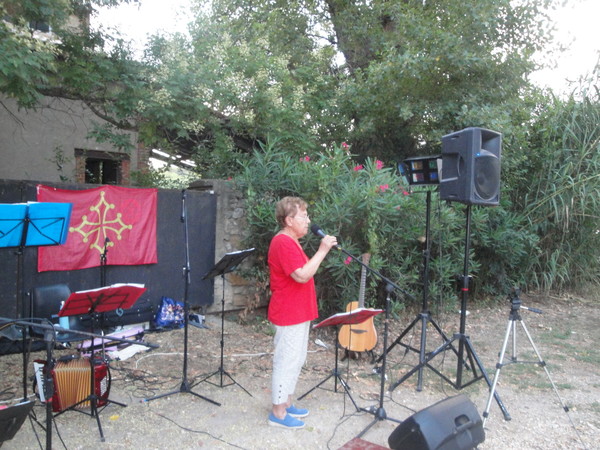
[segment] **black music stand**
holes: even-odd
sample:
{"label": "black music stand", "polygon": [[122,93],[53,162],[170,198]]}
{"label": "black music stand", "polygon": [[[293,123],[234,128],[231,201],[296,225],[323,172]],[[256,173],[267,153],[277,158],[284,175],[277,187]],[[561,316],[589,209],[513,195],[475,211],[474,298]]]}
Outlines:
{"label": "black music stand", "polygon": [[[252,248],[225,254],[217,264],[208,272],[202,278],[203,280],[221,276],[222,282],[221,317],[220,365],[217,370],[200,381],[197,384],[205,381],[221,388],[235,384],[245,391],[248,395],[252,396],[245,388],[235,381],[231,375],[224,369],[224,316],[225,294],[225,284],[224,275],[235,270],[240,263],[248,256],[256,250]],[[221,375],[219,385],[208,380],[217,374]],[[231,383],[223,385],[223,376],[227,376],[231,381]]]}
{"label": "black music stand", "polygon": [[[74,292],[68,298],[58,314],[59,317],[86,314],[91,316],[91,334],[94,335],[94,322],[100,313],[112,311],[118,308],[129,309],[137,300],[146,289],[143,285],[129,284],[116,284],[111,286],[90,290]],[[99,416],[98,405],[98,398],[95,388],[95,348],[92,340],[90,360],[90,395],[54,416],[57,416],[69,410],[74,410],[88,414],[75,408],[83,403],[90,402],[90,416],[96,419],[102,443],[105,440]],[[110,402],[125,408],[127,405],[106,398],[106,407]]]}
{"label": "black music stand", "polygon": [[[313,326],[313,328],[319,328],[329,326],[337,326],[339,332],[339,325],[354,325],[362,323],[368,319],[384,311],[380,309],[372,309],[358,308],[348,312],[335,314]],[[347,383],[342,377],[338,368],[338,357],[339,347],[336,343],[335,348],[335,364],[334,368],[330,374],[316,385],[298,398],[300,400],[316,389],[320,387],[331,378],[334,377],[334,392],[338,392],[337,387],[338,382],[342,385],[346,393],[352,402],[357,412],[361,411],[350,393],[350,388]]]}

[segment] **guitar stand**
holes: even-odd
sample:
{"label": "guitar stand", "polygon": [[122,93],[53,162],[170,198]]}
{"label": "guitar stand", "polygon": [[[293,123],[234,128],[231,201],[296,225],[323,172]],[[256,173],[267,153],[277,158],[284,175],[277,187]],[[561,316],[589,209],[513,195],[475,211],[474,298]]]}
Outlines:
{"label": "guitar stand", "polygon": [[[347,359],[360,359],[363,352],[349,350],[345,348],[344,355],[341,359],[341,361],[345,361]],[[363,353],[367,353],[371,359],[371,364],[375,364],[376,362],[376,355],[374,351],[372,350],[367,350]]]}
{"label": "guitar stand", "polygon": [[[558,399],[563,409],[568,415],[569,409],[562,400],[545,364],[528,330],[519,313],[520,308],[539,314],[543,314],[541,310],[534,308],[529,308],[522,305],[519,296],[520,290],[514,287],[509,298],[511,302],[511,310],[509,314],[508,324],[505,335],[502,347],[496,367],[496,371],[488,400],[483,415],[483,427],[487,420],[492,398],[494,396],[497,383],[499,379],[501,369],[506,365],[520,363],[537,364],[543,368]],[[530,344],[538,359],[537,361],[519,361],[517,357],[516,340],[516,324],[517,320],[521,324]],[[511,332],[512,332],[512,356],[509,362],[503,363],[506,349]],[[582,439],[572,421],[570,422],[577,433],[580,440]]]}
{"label": "guitar stand", "polygon": [[[208,279],[220,275],[222,280],[221,320],[220,361],[220,365],[217,370],[197,383],[207,382],[221,388],[233,385],[237,385],[245,392],[252,397],[252,395],[231,376],[224,368],[224,319],[225,313],[224,309],[225,305],[225,274],[233,271],[247,256],[256,249],[252,248],[237,252],[227,253],[208,273],[204,275],[202,279]],[[220,379],[219,385],[208,380],[218,374]],[[223,381],[224,376],[228,377],[231,382],[225,385]]]}
{"label": "guitar stand", "polygon": [[357,404],[353,398],[351,393],[351,389],[347,383],[343,378],[339,370],[338,360],[339,354],[339,347],[336,342],[335,347],[335,363],[334,368],[329,375],[312,388],[299,397],[298,398],[299,401],[315,390],[320,387],[330,379],[333,377],[334,379],[334,392],[338,393],[338,382],[343,387],[345,392],[348,396],[355,408],[357,412],[361,411]]}

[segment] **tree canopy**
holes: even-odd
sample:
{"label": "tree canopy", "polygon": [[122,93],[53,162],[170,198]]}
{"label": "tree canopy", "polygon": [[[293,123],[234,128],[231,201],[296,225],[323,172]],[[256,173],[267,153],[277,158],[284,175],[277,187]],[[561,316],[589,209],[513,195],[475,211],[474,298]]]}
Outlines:
{"label": "tree canopy", "polygon": [[[527,118],[523,102],[530,88],[526,77],[535,67],[531,56],[546,45],[551,36],[545,11],[553,0],[454,0],[404,1],[318,0],[232,0],[196,1],[195,16],[188,33],[153,37],[140,61],[135,59],[127,42],[104,29],[90,29],[85,18],[99,7],[117,4],[118,0],[60,0],[31,0],[6,3],[1,13],[10,20],[0,23],[4,63],[0,63],[0,91],[19,100],[21,106],[34,107],[39,94],[81,99],[100,117],[112,124],[112,129],[96,130],[96,138],[107,139],[122,129],[138,130],[145,144],[183,153],[196,161],[200,175],[231,175],[233,162],[270,136],[276,136],[289,150],[300,154],[331,143],[349,142],[359,159],[369,156],[397,162],[414,154],[437,152],[441,135],[469,126],[480,126],[507,132]],[[33,20],[51,22],[53,39],[38,40],[26,27]],[[68,18],[78,16],[85,26],[75,30]]]}

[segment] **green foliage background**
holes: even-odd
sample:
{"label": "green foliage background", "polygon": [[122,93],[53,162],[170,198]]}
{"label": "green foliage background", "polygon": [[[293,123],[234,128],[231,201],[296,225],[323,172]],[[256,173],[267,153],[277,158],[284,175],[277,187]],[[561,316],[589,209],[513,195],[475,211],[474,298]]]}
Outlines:
{"label": "green foliage background", "polygon": [[[387,277],[396,287],[393,294],[395,312],[409,305],[421,304],[425,245],[427,189],[431,198],[431,243],[429,296],[445,308],[452,306],[456,300],[455,289],[464,267],[466,206],[462,205],[447,205],[441,202],[434,187],[420,187],[412,190],[406,185],[395,167],[387,167],[379,160],[369,158],[360,166],[354,161],[346,144],[299,157],[283,151],[276,141],[267,144],[244,164],[244,173],[237,179],[238,187],[244,191],[247,199],[248,245],[256,248],[262,265],[254,275],[264,280],[267,276],[266,254],[270,240],[278,230],[273,211],[275,203],[285,195],[300,196],[308,202],[310,219],[328,233],[338,236],[344,252],[333,251],[324,262],[317,278],[322,310],[329,312],[338,311],[350,301],[357,300],[361,268],[348,254],[358,258],[365,253],[372,255],[369,265],[384,277],[372,273],[368,278],[366,304],[373,307],[385,307]],[[523,281],[521,273],[536,242],[536,237],[526,232],[515,232],[514,228],[524,221],[502,208],[473,207],[472,211],[473,235],[469,264],[470,274],[475,276],[474,293],[504,296],[512,284]],[[315,252],[319,242],[319,237],[308,235],[304,243],[308,255]]]}

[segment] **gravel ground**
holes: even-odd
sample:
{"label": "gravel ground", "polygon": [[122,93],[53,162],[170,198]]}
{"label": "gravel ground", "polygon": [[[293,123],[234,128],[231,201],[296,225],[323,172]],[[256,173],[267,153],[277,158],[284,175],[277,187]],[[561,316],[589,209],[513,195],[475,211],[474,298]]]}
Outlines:
{"label": "gravel ground", "polygon": [[[236,315],[225,319],[223,375],[219,372],[221,352],[221,316],[208,316],[206,329],[189,326],[187,374],[188,385],[184,385],[184,330],[145,334],[145,340],[161,347],[110,364],[112,378],[110,399],[128,405],[124,407],[111,403],[97,415],[106,439],[101,441],[97,419],[78,411],[68,411],[56,417],[52,440],[54,449],[139,448],[282,449],[286,448],[337,449],[363,432],[362,439],[386,447],[390,435],[402,421],[439,401],[462,394],[472,402],[482,417],[488,401],[489,389],[484,378],[457,390],[430,368],[423,369],[423,389],[418,392],[416,373],[391,391],[391,386],[418,363],[418,354],[398,345],[388,352],[383,401],[380,397],[381,377],[373,371],[375,367],[368,354],[339,361],[339,370],[350,389],[350,396],[330,378],[296,404],[310,409],[306,429],[293,431],[269,427],[266,419],[270,410],[271,339],[265,319],[259,313],[245,325],[238,324]],[[536,364],[511,364],[501,369],[496,392],[511,418],[507,422],[496,400],[492,400],[485,426],[485,440],[478,449],[596,449],[600,440],[600,355],[597,299],[522,295],[524,305],[543,309],[541,316],[524,310],[521,314],[535,344],[547,365],[550,377]],[[510,303],[469,311],[466,332],[476,353],[492,380],[509,321]],[[306,393],[331,374],[335,364],[335,329],[319,329],[312,332],[308,360],[299,382],[298,395]],[[0,356],[0,390],[3,400],[10,403],[22,393],[21,355]],[[4,443],[4,450],[45,448],[46,433],[34,420],[27,420],[13,439]],[[451,350],[436,356],[430,364],[454,382],[458,359]],[[516,349],[518,361],[538,361],[528,340],[517,321]],[[389,321],[388,348],[416,316],[408,313],[399,320]],[[447,314],[434,319],[449,337],[454,335],[459,325],[459,314]],[[431,325],[426,333],[429,352],[443,343]],[[404,337],[403,342],[419,348],[420,324]],[[380,315],[376,323],[379,340],[374,354],[381,355],[383,350],[384,326]],[[33,410],[39,421],[45,421],[45,407],[38,401]],[[55,357],[74,352],[70,350],[56,350]],[[504,362],[512,355],[512,336]],[[465,371],[462,382],[468,384],[470,371]],[[45,352],[40,352],[31,359],[45,359]],[[370,408],[380,411],[378,415],[365,411]],[[167,393],[164,397],[147,401],[154,396]]]}

